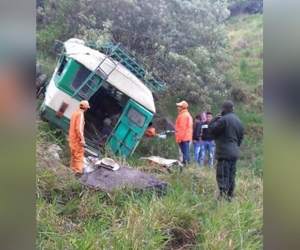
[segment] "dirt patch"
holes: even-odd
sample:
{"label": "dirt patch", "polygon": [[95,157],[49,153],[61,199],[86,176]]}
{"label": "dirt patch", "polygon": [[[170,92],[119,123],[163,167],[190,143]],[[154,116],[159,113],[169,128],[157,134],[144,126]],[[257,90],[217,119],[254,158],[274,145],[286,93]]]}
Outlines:
{"label": "dirt patch", "polygon": [[92,172],[84,174],[80,179],[83,184],[88,187],[92,189],[101,190],[109,192],[114,191],[117,189],[129,188],[139,190],[154,190],[160,192],[161,194],[165,194],[167,188],[167,184],[161,181],[155,177],[149,174],[143,172],[136,169],[132,169],[125,166],[121,166],[119,170],[113,171],[103,168],[99,168]]}

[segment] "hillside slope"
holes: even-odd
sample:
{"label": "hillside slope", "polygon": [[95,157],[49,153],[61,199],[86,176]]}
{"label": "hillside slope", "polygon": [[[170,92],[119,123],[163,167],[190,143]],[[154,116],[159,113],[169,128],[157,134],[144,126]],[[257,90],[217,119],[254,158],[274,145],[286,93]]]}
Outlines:
{"label": "hillside slope", "polygon": [[233,100],[238,103],[239,114],[243,120],[246,126],[249,130],[248,133],[252,139],[262,140],[263,133],[262,128],[263,98],[263,16],[258,14],[256,15],[244,15],[232,18],[228,23],[228,27],[233,61],[231,69],[229,72],[232,80],[232,85],[231,96]]}
{"label": "hillside slope", "polygon": [[[227,25],[231,43],[233,62],[230,74],[232,81],[232,89],[229,97],[236,102],[236,111],[245,124],[247,135],[243,144],[242,156],[238,163],[236,186],[237,203],[229,204],[225,202],[218,204],[213,201],[217,191],[214,170],[205,169],[201,170],[193,163],[180,176],[176,171],[169,173],[162,168],[142,161],[138,158],[147,154],[171,158],[176,157],[178,150],[171,136],[165,140],[155,138],[151,141],[141,143],[132,158],[127,162],[130,166],[150,173],[169,184],[168,196],[159,197],[152,193],[134,193],[127,189],[108,194],[98,191],[88,190],[76,180],[68,167],[69,161],[69,149],[63,133],[52,125],[43,122],[37,117],[37,192],[37,249],[164,249],[262,249],[262,204],[263,196],[262,171],[262,15],[244,16],[232,18]],[[63,150],[61,154],[61,160],[50,159],[45,149],[52,143],[59,144]],[[51,73],[52,62],[44,60],[48,57],[38,54],[38,62]],[[218,110],[217,104],[213,109]]]}

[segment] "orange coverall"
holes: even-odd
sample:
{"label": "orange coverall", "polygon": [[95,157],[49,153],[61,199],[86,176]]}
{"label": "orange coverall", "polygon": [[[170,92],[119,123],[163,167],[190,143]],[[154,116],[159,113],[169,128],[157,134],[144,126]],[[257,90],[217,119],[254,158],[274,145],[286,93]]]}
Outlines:
{"label": "orange coverall", "polygon": [[193,120],[190,114],[187,109],[182,109],[184,110],[181,110],[176,120],[175,125],[175,138],[177,143],[179,143],[183,141],[190,141],[192,140],[193,128]]}
{"label": "orange coverall", "polygon": [[70,164],[73,171],[77,173],[82,173],[83,166],[84,160],[84,147],[79,143],[84,142],[85,142],[84,135],[84,130],[85,120],[83,110],[79,109],[73,113],[71,117],[69,132],[69,144],[71,151],[71,160]]}

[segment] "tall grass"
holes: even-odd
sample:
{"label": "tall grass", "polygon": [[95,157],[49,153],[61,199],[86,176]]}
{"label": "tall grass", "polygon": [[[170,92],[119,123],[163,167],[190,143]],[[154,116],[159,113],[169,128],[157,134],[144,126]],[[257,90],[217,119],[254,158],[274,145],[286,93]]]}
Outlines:
{"label": "tall grass", "polygon": [[169,183],[168,195],[162,197],[150,192],[141,194],[120,190],[110,194],[89,190],[78,183],[66,167],[56,162],[52,168],[42,164],[42,158],[39,167],[37,182],[37,242],[39,249],[262,249],[262,182],[260,177],[255,177],[252,170],[240,167],[237,174],[237,184],[236,193],[238,202],[232,204],[225,202],[218,204],[214,202],[214,196],[216,191],[215,170],[200,170],[197,166],[192,166],[184,170],[183,174],[159,172],[159,178]]}
{"label": "tall grass", "polygon": [[[89,190],[77,181],[67,165],[50,158],[45,149],[49,143],[57,143],[63,147],[62,140],[58,136],[56,141],[51,136],[47,136],[43,133],[51,133],[51,129],[39,122],[37,140],[37,249],[202,249],[262,249],[262,180],[260,175],[256,173],[252,156],[261,153],[261,145],[257,145],[252,152],[244,155],[238,162],[236,195],[237,203],[215,202],[213,197],[218,193],[215,178],[215,170],[210,170],[206,168],[202,170],[195,164],[186,167],[181,175],[176,171],[168,172],[159,166],[154,166],[136,157],[129,159],[128,163],[136,168],[154,174],[169,185],[167,195],[160,197],[151,192],[138,193],[128,190],[118,190],[109,194],[99,191]],[[154,140],[154,149],[169,156],[176,155],[177,149],[171,137],[166,140]],[[245,141],[246,145],[250,146],[251,142]]]}
{"label": "tall grass", "polygon": [[[243,104],[247,103],[248,107],[247,111],[255,109],[261,106],[262,100],[262,93],[256,93],[257,87],[262,85],[263,79],[263,16],[259,14],[255,15],[244,15],[231,18],[227,24],[233,58],[232,66],[228,72],[230,80],[232,78],[232,85],[235,90],[233,97],[234,98],[239,94],[245,97],[240,100]],[[258,111],[262,114],[262,109]]]}

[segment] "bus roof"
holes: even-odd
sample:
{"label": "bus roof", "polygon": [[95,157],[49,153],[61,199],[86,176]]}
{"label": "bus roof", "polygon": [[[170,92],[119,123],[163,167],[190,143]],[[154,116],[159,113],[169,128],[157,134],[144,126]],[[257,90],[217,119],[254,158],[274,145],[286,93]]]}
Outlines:
{"label": "bus roof", "polygon": [[115,87],[128,96],[143,106],[150,111],[154,113],[156,112],[154,101],[152,93],[147,86],[132,73],[124,66],[113,59],[109,58],[104,54],[98,51],[88,47],[84,45],[84,41],[74,38],[67,40],[64,44],[65,50],[68,57],[72,58],[93,72],[97,68],[102,61],[101,68],[105,73],[109,75],[106,81],[110,84]]}

